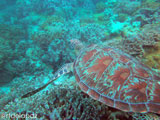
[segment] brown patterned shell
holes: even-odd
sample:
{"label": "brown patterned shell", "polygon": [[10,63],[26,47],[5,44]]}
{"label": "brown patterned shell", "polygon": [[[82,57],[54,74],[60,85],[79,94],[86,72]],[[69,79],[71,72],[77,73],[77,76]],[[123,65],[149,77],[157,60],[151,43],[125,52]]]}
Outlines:
{"label": "brown patterned shell", "polygon": [[75,60],[73,68],[74,68],[74,73],[76,77],[76,80],[82,90],[94,99],[99,101],[109,106],[114,107],[121,110],[129,112],[138,112],[143,113],[148,112],[152,112],[160,114],[160,78],[154,72],[131,56],[119,50],[112,48],[94,45],[92,45],[82,50],[80,54],[76,60]]}

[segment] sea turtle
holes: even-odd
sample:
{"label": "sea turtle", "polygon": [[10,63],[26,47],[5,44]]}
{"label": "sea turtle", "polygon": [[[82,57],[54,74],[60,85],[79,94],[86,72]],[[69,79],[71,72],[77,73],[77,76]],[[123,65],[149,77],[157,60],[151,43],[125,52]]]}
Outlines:
{"label": "sea turtle", "polygon": [[[90,97],[107,105],[121,110],[127,112],[136,113],[138,114],[133,114],[133,117],[137,120],[141,120],[144,116],[144,120],[150,120],[152,116],[154,120],[160,119],[155,115],[160,113],[160,77],[154,72],[136,59],[120,50],[111,47],[95,45],[92,45],[85,47],[79,40],[75,39],[70,41],[74,47],[75,45],[75,49],[80,51],[78,56],[76,60],[72,63],[68,63],[63,66],[54,74],[54,78],[42,87],[34,91],[28,93],[21,98],[25,98],[34,94],[44,88],[49,84],[62,75],[67,73],[73,70],[77,83],[80,87],[83,92],[87,93]],[[139,114],[137,113],[149,113],[149,114]],[[150,114],[152,113],[157,113],[155,114]],[[141,116],[142,117],[136,117]]]}

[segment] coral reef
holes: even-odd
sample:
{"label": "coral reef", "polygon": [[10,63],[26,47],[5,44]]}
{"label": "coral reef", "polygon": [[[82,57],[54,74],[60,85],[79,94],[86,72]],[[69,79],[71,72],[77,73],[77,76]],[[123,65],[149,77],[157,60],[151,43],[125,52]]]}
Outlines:
{"label": "coral reef", "polygon": [[139,9],[135,14],[135,17],[132,18],[132,21],[140,21],[141,22],[141,26],[144,26],[146,24],[150,24],[154,23],[159,22],[159,12],[160,12],[158,8],[153,9],[147,8],[143,8]]}
{"label": "coral reef", "polygon": [[147,8],[149,8],[154,9],[159,7],[160,5],[159,1],[157,0],[146,0],[142,1],[142,7]]}
{"label": "coral reef", "polygon": [[0,24],[0,37],[8,41],[10,45],[10,46],[15,47],[15,43],[16,45],[20,40],[24,39],[26,35],[25,36],[26,32],[26,31],[22,29],[24,28],[19,25],[14,25]]}
{"label": "coral reef", "polygon": [[122,0],[124,1],[120,0],[122,1],[117,2],[117,4],[115,12],[118,13],[124,13],[130,15],[131,15],[139,9],[141,5],[141,1],[136,1]]}
{"label": "coral reef", "polygon": [[[126,120],[130,118],[130,116],[126,113],[117,110],[109,107],[100,103],[100,102],[94,100],[80,90],[76,84],[75,80],[72,76],[69,80],[67,76],[63,78],[65,82],[60,82],[60,84],[56,84],[56,83],[49,86],[45,89],[34,95],[30,97],[22,99],[23,98],[19,97],[17,97],[11,100],[1,109],[0,114],[10,114],[14,113],[25,114],[30,114],[32,113],[37,114],[37,119],[56,119],[60,120],[69,119],[81,119],[86,120],[90,119],[95,120],[101,120],[105,119],[112,120],[121,119]],[[13,97],[14,93],[19,94],[19,96],[20,96],[21,92],[16,93],[17,90],[23,91],[22,90],[24,86],[29,85],[34,86],[31,84],[36,84],[36,82],[32,82],[32,83],[28,83],[23,85],[23,87],[22,86],[18,86],[18,88],[14,90],[12,90]],[[42,82],[42,78],[45,76],[41,74],[40,76],[36,78]],[[28,81],[34,81],[35,77]],[[27,79],[27,76],[25,76],[24,79]],[[2,96],[5,97],[7,96]]]}
{"label": "coral reef", "polygon": [[148,24],[144,26],[139,33],[137,33],[123,37],[123,41],[121,45],[124,47],[120,49],[122,49],[128,53],[136,57],[139,57],[144,64],[148,65],[151,69],[156,70],[154,71],[160,70],[160,54],[159,56],[160,50],[160,28],[159,24]]}
{"label": "coral reef", "polygon": [[10,45],[9,46],[9,41],[5,40],[5,39],[0,37],[0,66],[1,68],[6,61],[7,63],[7,61],[11,56],[12,58],[12,53],[11,50],[12,52]]}
{"label": "coral reef", "polygon": [[[26,72],[26,73],[30,73],[31,74],[36,71],[45,69],[46,67],[44,63],[42,62],[40,58],[41,58],[44,52],[34,44],[32,43],[34,42],[27,40],[29,41],[22,40],[13,47],[15,47],[12,51],[12,53],[11,51],[12,55],[11,57],[7,62],[6,60],[4,65],[3,63],[3,69],[4,69],[13,73],[19,75]],[[9,58],[9,56],[6,57]]]}
{"label": "coral reef", "polygon": [[0,87],[7,84],[8,83],[9,83],[13,80],[15,76],[12,72],[5,70],[0,70],[0,78],[1,76],[0,83]]}
{"label": "coral reef", "polygon": [[160,35],[159,37],[159,42],[154,45],[153,47],[149,48],[144,48],[144,54],[142,59],[145,64],[151,68],[156,70],[157,69],[160,73]]}
{"label": "coral reef", "polygon": [[11,71],[10,69],[6,69],[5,66],[19,55],[19,52],[16,52],[15,47],[16,49],[16,43],[17,45],[19,41],[24,38],[25,34],[25,33],[22,29],[21,31],[21,27],[13,25],[10,25],[0,24],[0,78],[1,76],[0,82],[0,86],[4,85],[10,82],[15,76],[15,72],[17,71]]}
{"label": "coral reef", "polygon": [[70,2],[68,2],[64,0],[57,0],[59,1],[51,0],[26,0],[28,1],[22,0],[17,0],[17,6],[19,6],[15,9],[17,9],[17,15],[20,17],[24,17],[28,15],[32,12],[34,12],[38,14],[49,15],[57,15],[62,17],[66,20],[69,21],[67,20],[73,19],[79,15],[79,11],[77,11],[77,8],[81,8],[92,9],[94,7],[94,3],[93,5],[92,0],[88,0],[84,2],[85,1],[77,0],[70,0]]}
{"label": "coral reef", "polygon": [[106,5],[105,2],[99,1],[101,2],[96,3],[96,11],[98,12],[102,12],[106,9]]}
{"label": "coral reef", "polygon": [[70,74],[58,79],[58,81],[48,86],[47,88],[32,96],[24,99],[20,98],[26,93],[42,86],[54,77],[53,76],[52,72],[56,71],[63,64],[73,61],[76,57],[75,52],[70,45],[69,40],[74,38],[78,39],[87,45],[92,44],[101,44],[116,47],[136,57],[149,67],[157,72],[160,72],[160,7],[159,9],[160,4],[159,0],[108,0],[45,0],[2,0],[0,4],[0,67],[0,114],[3,113],[35,113],[38,115],[38,119],[78,119],[113,120],[126,120],[131,119],[130,115],[104,105],[92,99],[78,88],[74,79]]}
{"label": "coral reef", "polygon": [[92,16],[84,16],[80,18],[80,25],[82,26],[86,26],[87,24],[96,23],[97,22],[95,18]]}
{"label": "coral reef", "polygon": [[23,76],[22,73],[20,77],[16,76],[12,81],[13,82],[11,82],[5,86],[0,87],[0,110],[2,110],[2,108],[10,102],[15,100],[15,99],[20,97],[27,92],[28,92],[35,89],[36,88],[41,87],[41,85],[43,85],[49,80],[53,77],[52,72],[51,74],[52,70],[51,68],[47,68],[49,69],[45,69],[45,70],[40,72],[36,72],[31,75],[26,74],[28,73],[23,73]]}
{"label": "coral reef", "polygon": [[144,48],[150,48],[154,47],[159,40],[159,32],[160,34],[159,24],[149,24],[145,25],[142,29],[141,27],[141,31],[138,32],[130,35],[131,34],[125,35],[123,37],[123,41],[122,46],[127,50],[125,51],[129,53],[129,54],[136,55],[143,55],[144,53]]}
{"label": "coral reef", "polygon": [[54,66],[54,69],[63,64],[72,61],[76,58],[74,51],[70,46],[69,40],[73,38],[75,38],[79,39],[87,45],[94,43],[100,43],[106,39],[106,37],[105,32],[106,34],[105,26],[96,24],[88,24],[84,26],[80,26],[80,24],[76,22],[72,22],[64,24],[65,23],[57,22],[53,22],[49,24],[46,24],[46,27],[42,22],[42,26],[34,32],[32,32],[31,38],[35,44],[39,46],[45,53],[40,59],[45,63],[51,65],[57,65],[57,67]]}
{"label": "coral reef", "polygon": [[25,31],[20,29],[22,29],[22,27],[14,25],[12,25],[0,24],[0,66],[1,76],[3,79],[3,81],[6,76],[6,80],[3,82],[5,83],[5,81],[9,81],[14,77],[8,77],[8,75],[14,76],[14,74],[18,71],[13,71],[9,69],[6,68],[6,65],[10,62],[14,61],[15,59],[19,57],[20,53],[21,52],[23,52],[22,49],[20,49],[21,51],[17,51],[16,47],[23,38],[24,40],[25,35]]}

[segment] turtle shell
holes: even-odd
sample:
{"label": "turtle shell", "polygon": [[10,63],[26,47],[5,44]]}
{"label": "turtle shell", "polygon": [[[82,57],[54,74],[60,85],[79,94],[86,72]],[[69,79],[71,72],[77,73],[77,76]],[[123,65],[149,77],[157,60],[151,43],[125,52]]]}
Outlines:
{"label": "turtle shell", "polygon": [[117,49],[95,45],[91,45],[81,51],[80,54],[75,61],[73,66],[75,77],[76,75],[76,80],[82,90],[94,99],[99,101],[109,106],[128,112],[139,112],[141,113],[152,112],[160,114],[160,78],[150,69],[131,56]]}

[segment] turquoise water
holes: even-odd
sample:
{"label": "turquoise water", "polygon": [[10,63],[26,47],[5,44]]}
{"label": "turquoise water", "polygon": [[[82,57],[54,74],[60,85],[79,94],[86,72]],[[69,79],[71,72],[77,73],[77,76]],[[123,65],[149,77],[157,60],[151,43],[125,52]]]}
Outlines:
{"label": "turquoise water", "polygon": [[[42,119],[61,120],[66,119],[73,120],[110,120],[114,119],[127,120],[132,119],[130,115],[122,111],[109,107],[94,100],[80,90],[72,73],[64,75],[48,86],[32,96],[23,99],[20,97],[27,93],[41,87],[49,81],[53,79],[54,73],[63,65],[74,61],[79,53],[79,50],[75,50],[69,41],[72,39],[78,39],[83,43],[83,47],[92,44],[104,45],[114,47],[123,51],[136,58],[158,74],[160,73],[160,0],[1,0],[0,5],[0,115],[0,119],[8,119],[15,116],[17,114],[37,115],[35,119]],[[1,115],[5,113],[5,118]]]}

